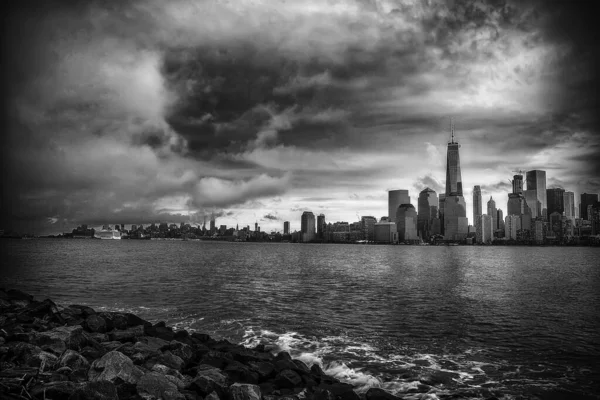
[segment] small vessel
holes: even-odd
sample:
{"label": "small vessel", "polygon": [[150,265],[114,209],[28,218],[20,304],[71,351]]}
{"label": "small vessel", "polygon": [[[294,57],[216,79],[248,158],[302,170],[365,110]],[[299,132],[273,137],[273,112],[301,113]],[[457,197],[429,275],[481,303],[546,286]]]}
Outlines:
{"label": "small vessel", "polygon": [[96,238],[103,239],[116,239],[120,240],[121,239],[121,235],[120,231],[112,229],[103,229],[101,230],[95,231],[94,235]]}

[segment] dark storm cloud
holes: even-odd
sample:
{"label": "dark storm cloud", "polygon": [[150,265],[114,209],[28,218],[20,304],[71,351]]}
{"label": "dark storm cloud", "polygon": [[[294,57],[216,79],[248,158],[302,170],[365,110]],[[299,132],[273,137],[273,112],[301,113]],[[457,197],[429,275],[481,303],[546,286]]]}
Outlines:
{"label": "dark storm cloud", "polygon": [[275,215],[271,214],[267,214],[263,216],[263,219],[272,220],[280,220],[280,218]]}

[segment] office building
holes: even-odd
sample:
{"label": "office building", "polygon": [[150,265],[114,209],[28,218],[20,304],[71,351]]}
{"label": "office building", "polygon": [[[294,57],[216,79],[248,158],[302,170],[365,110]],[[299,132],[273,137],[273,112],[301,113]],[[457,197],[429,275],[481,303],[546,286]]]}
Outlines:
{"label": "office building", "polygon": [[576,217],[575,212],[575,199],[574,194],[573,192],[565,191],[564,193],[563,202],[564,210],[564,214],[569,220],[574,221]]}
{"label": "office building", "polygon": [[410,199],[408,190],[389,190],[388,193],[388,216],[392,222],[395,218],[397,208],[402,204],[410,204]]}
{"label": "office building", "polygon": [[477,215],[475,222],[476,243],[487,244],[491,243],[494,239],[493,218],[489,215]]}
{"label": "office building", "polygon": [[319,214],[317,217],[317,227],[316,225],[317,233],[317,238],[323,240],[325,237],[325,231],[326,225],[325,218],[324,214]]}
{"label": "office building", "polygon": [[466,206],[463,194],[459,152],[460,144],[454,140],[454,127],[452,123],[451,129],[452,139],[448,144],[447,151],[446,182],[446,187],[444,205],[444,240],[460,241],[466,239],[468,232],[468,221],[466,215]]}
{"label": "office building", "polygon": [[430,188],[426,188],[420,192],[418,200],[418,205],[417,226],[418,234],[424,241],[428,241],[433,232],[432,231],[434,220],[438,215],[438,198],[436,192]]}
{"label": "office building", "polygon": [[580,217],[584,220],[589,221],[588,208],[588,206],[595,204],[598,200],[598,194],[592,194],[584,193],[580,195]]}
{"label": "office building", "polygon": [[417,227],[417,212],[412,204],[403,204],[398,207],[396,214],[396,223],[398,235],[398,241],[401,242],[410,241],[414,241],[418,240]]}
{"label": "office building", "polygon": [[534,170],[526,172],[526,185],[528,194],[525,196],[527,200],[528,206],[532,209],[535,207],[535,213],[532,211],[532,217],[541,217],[545,220],[547,220],[547,210],[546,187],[546,172],[541,170]]}
{"label": "office building", "polygon": [[504,220],[503,213],[502,209],[497,209],[497,216],[496,220],[497,222],[495,228],[494,226],[494,230],[504,230]]}
{"label": "office building", "polygon": [[495,220],[497,217],[497,211],[496,204],[492,197],[493,196],[490,196],[490,200],[487,203],[487,214]]}
{"label": "office building", "polygon": [[289,221],[285,221],[283,227],[284,233],[285,235],[290,234],[290,225]]}
{"label": "office building", "polygon": [[482,215],[482,200],[481,189],[479,185],[475,185],[473,189],[473,222],[474,224],[478,216]]}
{"label": "office building", "polygon": [[521,231],[521,218],[516,215],[507,215],[505,218],[505,238],[509,240],[517,240],[517,234],[520,229]]}
{"label": "office building", "polygon": [[438,213],[440,221],[440,234],[443,235],[444,233],[444,207],[446,195],[444,194],[440,194],[439,197],[439,206]]}
{"label": "office building", "polygon": [[564,196],[565,190],[560,188],[552,188],[547,190],[547,209],[548,215],[553,213],[557,213],[562,216],[564,212]]}
{"label": "office building", "polygon": [[210,226],[210,234],[214,234],[216,231],[216,221],[214,215],[214,214],[211,215]]}
{"label": "office building", "polygon": [[315,217],[313,213],[309,211],[304,211],[301,217],[301,240],[304,242],[309,242],[315,239],[316,233],[315,221]]}
{"label": "office building", "polygon": [[361,223],[363,232],[363,236],[364,240],[370,241],[374,241],[375,240],[374,231],[374,227],[377,222],[376,218],[372,216],[363,216],[361,219]]}
{"label": "office building", "polygon": [[395,222],[389,222],[379,222],[374,224],[374,241],[378,243],[398,243],[398,233],[397,228]]}

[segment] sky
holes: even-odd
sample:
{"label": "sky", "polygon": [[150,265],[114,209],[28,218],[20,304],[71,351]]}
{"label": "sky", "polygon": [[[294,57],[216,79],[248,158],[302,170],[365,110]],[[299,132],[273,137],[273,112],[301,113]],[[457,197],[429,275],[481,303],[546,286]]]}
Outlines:
{"label": "sky", "polygon": [[548,185],[579,193],[600,193],[600,142],[598,52],[594,2],[512,1],[364,0],[330,1],[224,0],[122,1],[21,1],[2,16],[2,181],[0,229],[43,234],[69,231],[78,225],[202,222],[214,212],[218,225],[260,225],[263,231],[282,230],[283,221],[290,221],[292,230],[300,229],[300,216],[304,210],[325,214],[327,222],[354,221],[367,214],[379,218],[387,214],[387,190],[408,189],[414,205],[425,186],[443,194],[450,117],[454,118],[468,217],[472,224],[472,187],[480,184],[485,204],[491,195],[505,214],[513,171],[539,169],[547,171]]}

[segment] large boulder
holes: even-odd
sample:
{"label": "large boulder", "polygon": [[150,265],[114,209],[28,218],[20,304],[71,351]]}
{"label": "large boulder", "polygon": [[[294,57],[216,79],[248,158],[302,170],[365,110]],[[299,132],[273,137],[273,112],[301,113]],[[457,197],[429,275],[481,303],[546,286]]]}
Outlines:
{"label": "large boulder", "polygon": [[179,393],[177,386],[163,375],[157,372],[150,372],[141,377],[136,386],[137,392],[142,398],[147,399],[181,400],[185,400],[185,396]]}
{"label": "large boulder", "polygon": [[39,347],[29,343],[19,342],[9,342],[7,346],[7,353],[10,357],[11,362],[21,366],[38,367],[44,366],[44,369],[48,369],[54,366],[58,360],[57,356],[43,350]]}
{"label": "large boulder", "polygon": [[73,350],[68,349],[61,355],[58,361],[58,367],[67,367],[72,370],[83,369],[87,369],[90,365],[86,358],[81,355],[77,352]]}
{"label": "large boulder", "polygon": [[255,385],[249,384],[235,383],[229,387],[230,400],[261,400],[261,392],[259,387]]}
{"label": "large boulder", "polygon": [[84,322],[83,326],[91,332],[101,333],[105,333],[107,330],[107,326],[106,322],[104,318],[97,314],[92,314],[87,317]]}
{"label": "large boulder", "polygon": [[259,374],[245,365],[235,361],[233,361],[225,367],[224,371],[229,377],[232,381],[241,383],[252,384],[259,384]]}
{"label": "large boulder", "polygon": [[294,389],[292,388],[300,387],[302,383],[302,378],[294,371],[290,369],[285,369],[279,373],[275,379],[275,383],[278,387],[283,388]]}
{"label": "large boulder", "polygon": [[357,393],[353,390],[353,386],[349,384],[345,383],[338,383],[328,384],[322,383],[317,387],[329,391],[335,395],[336,399],[343,400],[361,400]]}
{"label": "large boulder", "polygon": [[259,380],[265,380],[275,376],[276,371],[274,365],[268,362],[249,362],[248,365],[255,371],[259,374]]}
{"label": "large boulder", "polygon": [[370,388],[366,393],[365,398],[366,396],[366,400],[399,400],[402,399],[391,394],[380,388]]}
{"label": "large boulder", "polygon": [[94,361],[91,366],[88,375],[90,381],[97,381],[106,380],[114,383],[118,379],[126,383],[136,384],[143,375],[143,371],[133,364],[132,360],[123,354],[117,351],[110,351],[99,359]]}
{"label": "large boulder", "polygon": [[69,398],[69,400],[111,400],[118,399],[117,389],[114,383],[107,381],[96,381],[92,382],[86,382],[76,389]]}
{"label": "large boulder", "polygon": [[45,332],[39,332],[35,333],[31,341],[43,349],[54,353],[55,354],[60,354],[68,348],[74,350],[79,351],[83,348],[90,345],[94,347],[98,345],[96,341],[86,335],[81,326],[61,326]]}
{"label": "large boulder", "polygon": [[169,350],[173,355],[177,356],[183,360],[185,364],[189,363],[193,360],[195,355],[192,346],[174,340],[167,345],[162,348],[162,350]]}
{"label": "large boulder", "polygon": [[140,325],[138,326],[132,327],[122,330],[114,330],[108,334],[110,340],[114,341],[127,342],[135,342],[137,338],[145,335],[144,326]]}
{"label": "large boulder", "polygon": [[199,370],[196,378],[189,383],[186,388],[194,391],[202,396],[206,396],[212,392],[216,392],[219,397],[223,398],[228,387],[228,379],[219,369],[214,368],[210,369]]}

